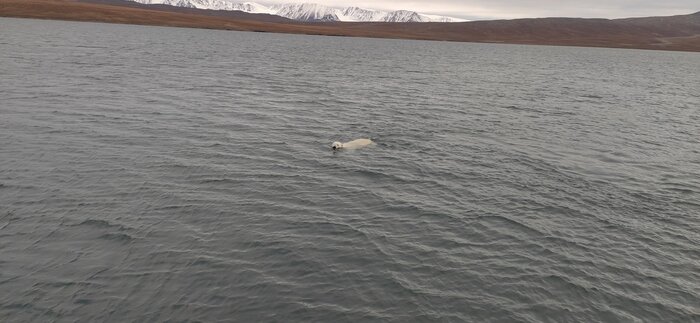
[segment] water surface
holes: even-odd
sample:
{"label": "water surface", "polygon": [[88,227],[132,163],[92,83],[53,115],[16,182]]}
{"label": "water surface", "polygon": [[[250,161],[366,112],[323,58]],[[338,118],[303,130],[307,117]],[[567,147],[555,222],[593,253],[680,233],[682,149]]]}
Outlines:
{"label": "water surface", "polygon": [[[341,322],[376,321],[407,322],[687,322],[700,320],[700,57],[692,53],[562,47],[499,45],[303,36],[0,18],[0,322],[138,321]],[[370,149],[332,153],[330,143],[372,137],[378,144]]]}

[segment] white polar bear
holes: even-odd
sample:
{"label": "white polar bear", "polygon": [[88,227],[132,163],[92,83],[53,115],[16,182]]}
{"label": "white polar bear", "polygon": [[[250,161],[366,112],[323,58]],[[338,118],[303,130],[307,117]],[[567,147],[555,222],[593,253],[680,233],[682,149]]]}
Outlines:
{"label": "white polar bear", "polygon": [[333,150],[348,149],[356,149],[368,146],[374,143],[372,140],[368,139],[357,139],[345,143],[337,142],[337,141],[333,143],[331,147]]}

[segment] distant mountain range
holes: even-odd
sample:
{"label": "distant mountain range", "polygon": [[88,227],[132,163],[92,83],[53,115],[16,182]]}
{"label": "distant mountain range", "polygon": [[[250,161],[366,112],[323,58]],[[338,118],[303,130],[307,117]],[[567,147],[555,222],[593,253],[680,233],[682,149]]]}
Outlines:
{"label": "distant mountain range", "polygon": [[125,0],[0,0],[0,17],[31,18],[116,23],[246,31],[340,36],[413,39],[469,42],[601,47],[669,50],[700,52],[700,12],[685,15],[616,19],[544,18],[484,21],[475,21],[459,23],[391,23],[357,22],[352,24],[340,22],[305,22],[269,14],[256,14],[235,10],[208,10],[160,4],[149,5]]}
{"label": "distant mountain range", "polygon": [[423,14],[406,10],[384,11],[354,7],[337,8],[314,3],[277,4],[268,6],[252,2],[245,2],[241,3],[224,0],[130,0],[142,4],[156,4],[190,8],[215,10],[242,11],[247,13],[276,15],[299,21],[316,22],[334,22],[338,21],[345,22],[461,22],[466,20],[456,18]]}

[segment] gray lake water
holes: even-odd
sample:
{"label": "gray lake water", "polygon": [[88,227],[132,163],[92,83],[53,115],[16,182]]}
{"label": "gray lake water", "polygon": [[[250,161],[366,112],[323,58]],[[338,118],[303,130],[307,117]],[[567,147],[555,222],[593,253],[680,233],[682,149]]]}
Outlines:
{"label": "gray lake water", "polygon": [[[157,322],[161,321],[314,322],[390,321],[395,322],[700,322],[700,53],[343,38],[30,20],[0,19],[0,322]],[[364,137],[375,139],[376,147],[332,153],[330,143]]]}

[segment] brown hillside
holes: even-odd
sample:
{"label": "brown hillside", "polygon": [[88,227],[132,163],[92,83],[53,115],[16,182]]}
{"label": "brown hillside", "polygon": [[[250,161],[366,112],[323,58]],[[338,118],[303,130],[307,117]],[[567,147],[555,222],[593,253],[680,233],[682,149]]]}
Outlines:
{"label": "brown hillside", "polygon": [[482,21],[454,23],[302,23],[271,15],[261,15],[239,12],[191,9],[166,6],[149,6],[118,0],[0,0],[0,16],[12,17],[104,22],[233,30],[326,35],[478,42],[550,45],[585,46],[692,51],[700,52],[700,13],[679,16],[617,19],[613,20],[603,19],[553,18]]}

